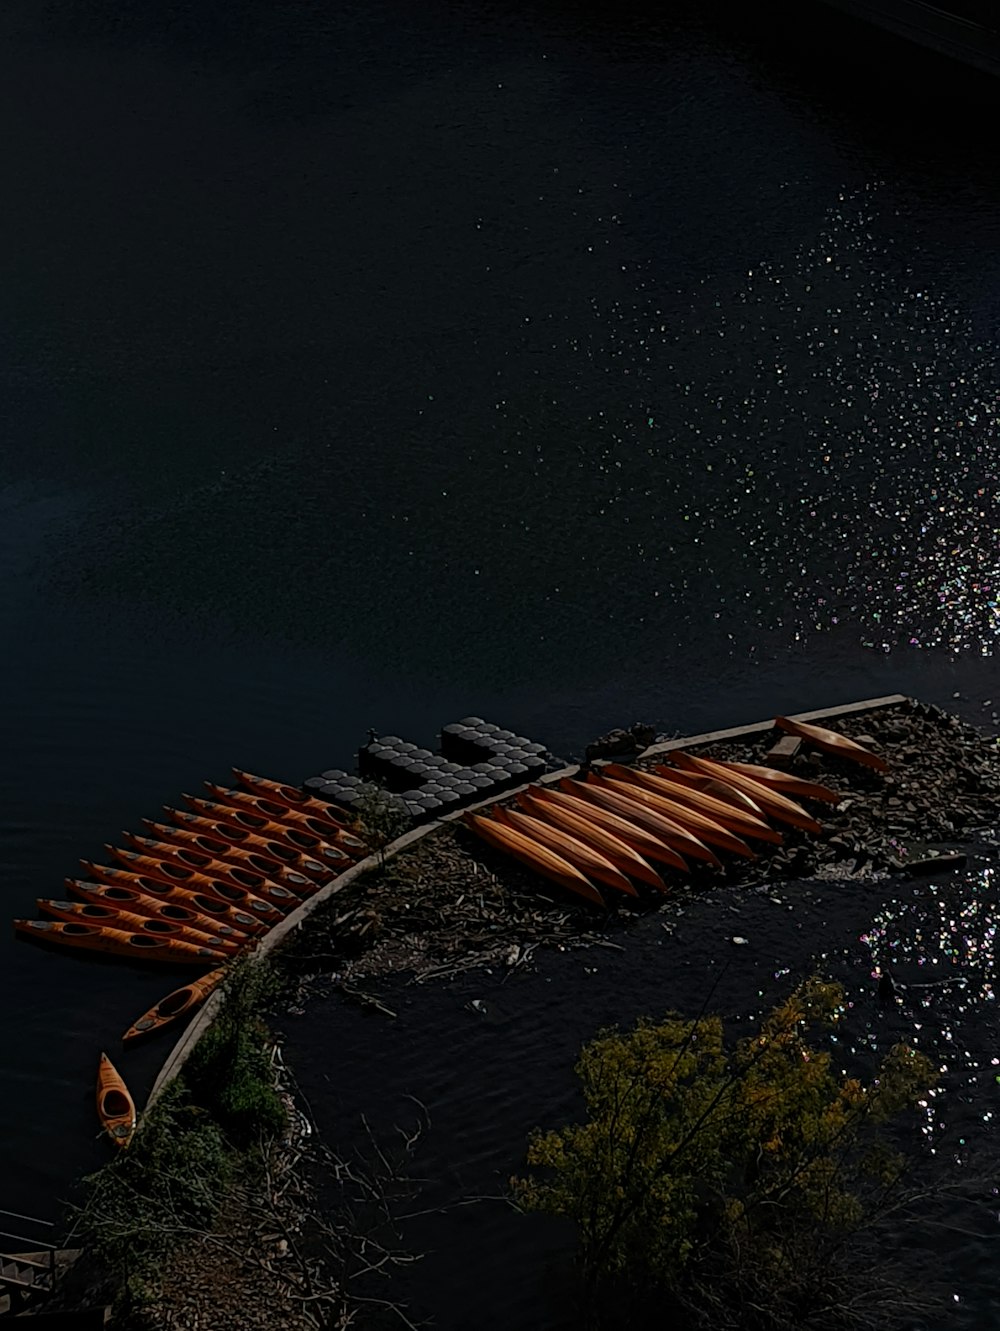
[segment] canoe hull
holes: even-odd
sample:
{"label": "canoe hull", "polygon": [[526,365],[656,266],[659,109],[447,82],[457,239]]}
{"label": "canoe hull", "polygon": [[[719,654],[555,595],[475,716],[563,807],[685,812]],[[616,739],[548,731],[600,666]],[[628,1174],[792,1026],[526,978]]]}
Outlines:
{"label": "canoe hull", "polygon": [[501,808],[494,811],[493,820],[504,826],[511,827],[552,850],[588,877],[633,897],[638,895],[636,890],[620,870],[600,852],[567,831],[528,814]]}
{"label": "canoe hull", "polygon": [[538,874],[597,905],[604,906],[604,898],[582,873],[560,856],[509,827],[502,827],[487,818],[470,813],[464,815],[465,824],[478,836],[496,849],[510,855]]}
{"label": "canoe hull", "polygon": [[579,816],[563,805],[538,799],[535,788],[518,792],[515,798],[520,806],[528,813],[562,828],[580,840],[592,845],[623,873],[660,891],[668,890],[662,878],[645,859],[624,840],[589,820]]}

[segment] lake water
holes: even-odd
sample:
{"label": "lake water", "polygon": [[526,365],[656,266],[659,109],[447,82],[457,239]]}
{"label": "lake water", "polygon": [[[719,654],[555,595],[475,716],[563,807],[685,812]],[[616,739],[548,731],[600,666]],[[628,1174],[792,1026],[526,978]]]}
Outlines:
{"label": "lake water", "polygon": [[[559,4],[251,3],[242,6],[9,0],[0,16],[0,151],[6,188],[0,223],[0,615],[6,724],[0,762],[0,898],[9,917],[29,915],[107,841],[232,764],[290,780],[351,759],[370,726],[432,744],[440,725],[474,711],[572,754],[602,730],[640,718],[684,733],[899,690],[950,705],[989,725],[1000,702],[993,657],[998,633],[1000,214],[994,92],[831,12],[776,11],[757,32],[723,6],[679,6],[670,17]],[[92,1111],[96,1057],[172,979],[17,945],[0,933],[0,984],[8,1020],[0,1077],[1,1206],[49,1216],[74,1173],[105,1158]],[[162,1045],[129,1055],[122,1065],[140,1100],[163,1055]]]}

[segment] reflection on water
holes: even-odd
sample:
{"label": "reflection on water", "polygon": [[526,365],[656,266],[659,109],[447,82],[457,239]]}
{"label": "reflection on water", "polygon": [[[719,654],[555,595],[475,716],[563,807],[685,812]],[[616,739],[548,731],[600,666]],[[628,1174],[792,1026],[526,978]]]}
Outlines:
{"label": "reflection on water", "polygon": [[[900,1020],[910,1029],[904,1038],[936,1060],[943,1080],[920,1102],[925,1120],[923,1130],[934,1154],[943,1139],[958,1162],[964,1162],[965,1148],[971,1143],[982,1149],[982,1126],[992,1124],[991,1092],[1000,1082],[1000,1059],[993,1052],[996,1033],[993,1028],[996,974],[996,941],[1000,907],[998,872],[994,865],[982,865],[955,882],[931,884],[897,900],[885,902],[860,940],[869,950],[874,975],[887,971],[901,979]],[[990,1031],[990,1045],[982,1045],[983,1032]]]}

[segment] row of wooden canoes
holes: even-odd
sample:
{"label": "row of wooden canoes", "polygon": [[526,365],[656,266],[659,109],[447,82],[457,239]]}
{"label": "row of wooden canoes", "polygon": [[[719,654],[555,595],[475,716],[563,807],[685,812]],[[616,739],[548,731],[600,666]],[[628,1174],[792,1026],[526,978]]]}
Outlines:
{"label": "row of wooden canoes", "polygon": [[[782,843],[781,823],[811,833],[821,832],[821,824],[797,799],[837,803],[842,795],[828,787],[763,765],[711,760],[678,749],[667,754],[671,762],[646,769],[610,763],[580,779],[563,778],[555,785],[537,785],[515,795],[518,808],[497,808],[488,815],[465,814],[467,823],[478,836],[545,877],[593,903],[604,906],[603,886],[634,896],[638,882],[666,892],[665,869],[687,872],[692,861],[720,867],[722,854],[755,858],[754,843]],[[836,735],[864,755],[865,766],[878,756]],[[808,726],[825,738],[836,733]]]}
{"label": "row of wooden canoes", "polygon": [[[212,965],[211,972],[172,992],[134,1022],[122,1037],[126,1046],[190,1015],[223,979],[227,959],[253,946],[258,938],[329,880],[366,853],[366,848],[343,817],[329,805],[290,786],[234,769],[239,786],[231,790],[206,782],[210,799],[184,795],[186,810],[168,808],[169,822],[143,820],[146,834],[125,833],[127,847],[106,847],[115,865],[81,861],[91,879],[66,879],[73,900],[38,899],[38,907],[46,918],[15,920],[15,929],[21,936],[86,951],[186,965]],[[102,1127],[120,1148],[128,1145],[136,1126],[136,1108],[125,1082],[106,1054],[100,1054],[96,1103]]]}

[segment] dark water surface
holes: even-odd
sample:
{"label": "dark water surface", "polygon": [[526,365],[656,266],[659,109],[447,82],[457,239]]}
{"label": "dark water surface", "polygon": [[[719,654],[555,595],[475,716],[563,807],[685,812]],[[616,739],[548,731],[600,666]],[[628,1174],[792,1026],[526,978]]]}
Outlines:
{"label": "dark water surface", "polygon": [[[324,1140],[371,1158],[365,1123],[384,1146],[426,1121],[410,1170],[421,1185],[405,1205],[404,1241],[422,1260],[382,1293],[406,1301],[413,1320],[431,1313],[442,1331],[538,1326],[560,1331],[581,1326],[568,1257],[571,1236],[551,1219],[519,1216],[503,1199],[510,1176],[524,1172],[529,1132],[581,1120],[581,1102],[573,1068],[581,1047],[599,1029],[674,1010],[694,1018],[706,1008],[728,1014],[730,1038],[743,1034],[815,966],[845,987],[841,1025],[816,1037],[848,1074],[869,1078],[893,1044],[904,1041],[921,1049],[941,1071],[940,1081],[917,1110],[914,1186],[940,1168],[964,1193],[926,1211],[915,1226],[898,1227],[888,1246],[895,1256],[909,1258],[915,1300],[933,1286],[945,1309],[911,1319],[913,1329],[981,1331],[996,1326],[1000,1305],[994,1273],[1000,1226],[995,1140],[1000,1061],[995,954],[1000,898],[995,849],[982,848],[967,871],[931,881],[825,881],[721,889],[675,913],[669,906],[617,940],[626,948],[536,953],[530,970],[480,972],[447,984],[369,984],[396,1017],[369,1015],[335,994],[321,994],[279,1020],[302,1092]],[[902,1001],[890,1008],[878,1003],[874,974],[888,964],[901,984]]]}
{"label": "dark water surface", "polygon": [[[992,719],[998,622],[997,455],[1000,192],[993,102],[838,16],[790,12],[756,33],[710,3],[655,20],[639,11],[366,0],[365,5],[9,0],[0,13],[0,160],[6,185],[0,219],[0,682],[7,710],[0,766],[0,899],[8,916],[27,915],[106,840],[232,763],[291,780],[350,758],[370,725],[432,743],[438,726],[468,712],[488,715],[572,754],[598,732],[639,717],[684,732],[901,689]],[[9,1019],[0,1075],[1,1205],[49,1215],[76,1169],[99,1162],[91,1091],[97,1055],[172,979],[31,950],[0,930],[0,986]],[[124,1069],[141,1098],[163,1047],[129,1055]]]}

